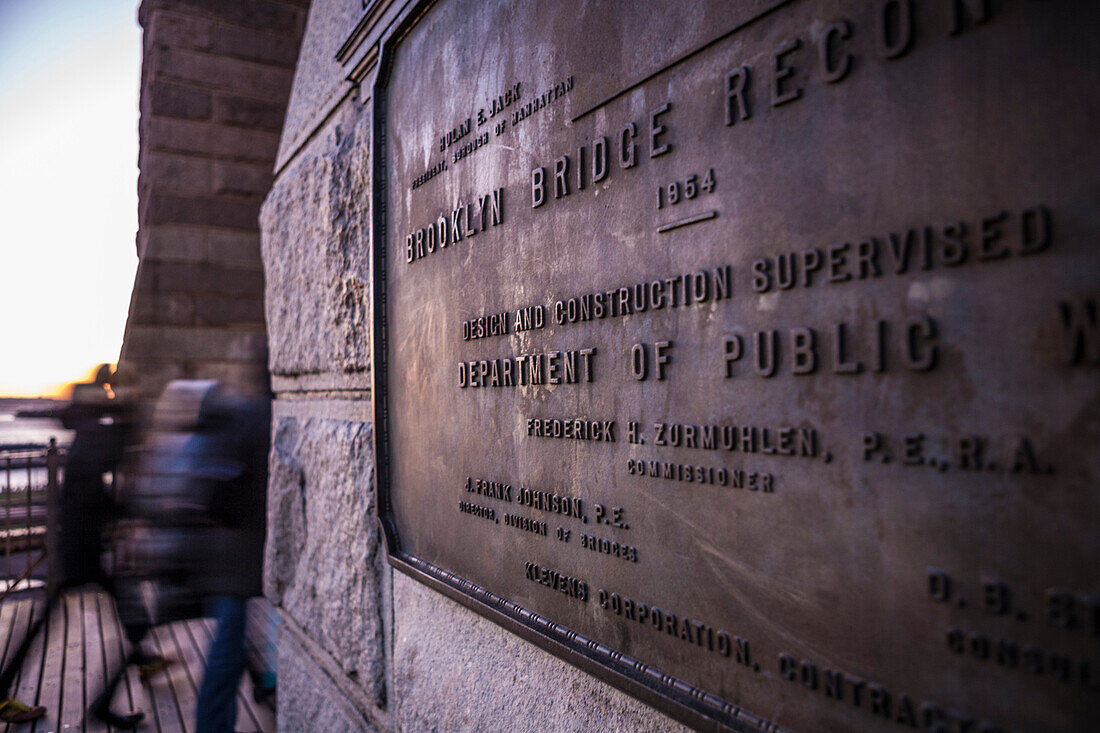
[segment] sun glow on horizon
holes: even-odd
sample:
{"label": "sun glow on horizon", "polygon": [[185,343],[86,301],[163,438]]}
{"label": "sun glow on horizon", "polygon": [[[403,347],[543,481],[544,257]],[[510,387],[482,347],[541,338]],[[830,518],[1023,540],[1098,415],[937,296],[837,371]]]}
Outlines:
{"label": "sun glow on horizon", "polygon": [[137,132],[140,43],[135,0],[108,0],[89,3],[82,0],[3,0],[0,4],[0,243],[3,266],[0,270],[0,340],[5,358],[0,363],[0,396],[68,396],[68,386],[102,363],[118,359],[137,261],[134,241],[137,225]]}

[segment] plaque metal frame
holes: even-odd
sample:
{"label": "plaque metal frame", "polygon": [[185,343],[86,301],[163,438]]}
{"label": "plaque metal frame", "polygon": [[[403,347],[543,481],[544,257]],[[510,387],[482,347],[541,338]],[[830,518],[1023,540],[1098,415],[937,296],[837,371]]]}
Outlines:
{"label": "plaque metal frame", "polygon": [[390,461],[387,346],[388,342],[386,257],[389,232],[387,225],[387,140],[386,117],[390,76],[397,47],[419,20],[439,0],[418,0],[378,43],[379,51],[372,93],[372,193],[371,258],[372,282],[371,389],[374,419],[373,444],[375,459],[376,517],[382,533],[388,562],[394,568],[552,654],[693,728],[704,730],[777,733],[783,729],[749,711],[665,673],[652,666],[577,633],[468,580],[417,557],[403,547],[394,521],[389,470]]}
{"label": "plaque metal frame", "polygon": [[[373,400],[376,501],[375,512],[385,544],[387,559],[391,566],[570,664],[686,724],[699,729],[747,731],[779,731],[779,726],[721,697],[666,673],[634,656],[627,655],[594,638],[583,635],[554,620],[554,614],[536,605],[532,606],[549,615],[541,615],[522,605],[522,597],[475,573],[462,574],[463,564],[451,565],[451,555],[418,555],[413,551],[420,539],[415,525],[404,524],[407,516],[401,509],[406,498],[420,499],[422,494],[442,487],[438,474],[417,485],[408,495],[394,491],[393,480],[405,467],[404,456],[393,451],[391,430],[398,430],[410,412],[390,412],[391,387],[394,401],[401,401],[403,385],[395,362],[392,382],[387,351],[391,344],[389,330],[392,324],[404,324],[407,311],[396,304],[398,295],[409,281],[387,272],[390,237],[397,239],[398,232],[389,230],[391,213],[388,206],[391,186],[400,174],[405,159],[390,161],[392,129],[386,129],[391,110],[398,121],[405,108],[396,103],[390,108],[391,84],[397,79],[405,79],[405,61],[397,62],[403,43],[418,44],[421,39],[413,31],[433,9],[444,10],[438,0],[409,0],[399,9],[395,8],[394,19],[374,48],[369,48],[363,57],[376,64],[369,88],[372,101],[371,138],[371,241],[370,250],[372,274],[371,395]],[[932,577],[931,596],[942,616],[960,613],[948,603],[946,572],[917,559],[912,564],[932,572],[931,576],[911,576],[914,583]],[[758,14],[714,39],[679,54],[673,63],[683,61],[779,9],[794,5],[793,0],[771,0],[762,4]],[[652,74],[626,80],[626,87],[573,115],[574,123],[600,107],[647,83]],[[1016,199],[1001,206],[1036,204],[1043,212],[1051,202],[1042,197],[1019,198],[1027,195],[1028,189],[1022,186]],[[1059,218],[1063,208],[1071,214],[1064,219],[1073,227],[1093,219],[1078,215],[1076,208],[1063,202],[1068,194],[1063,194],[1059,202]],[[1036,591],[1047,585],[1072,584],[1076,580],[1033,578],[1029,573],[1028,580],[1036,584]],[[645,647],[622,646],[636,655],[651,658]],[[1030,615],[1017,615],[1018,622],[1040,617],[1029,607]],[[678,226],[700,220],[697,215],[672,223]],[[959,596],[950,600],[962,610],[966,600]],[[963,344],[969,334],[962,325],[958,337]],[[1034,348],[1049,348],[1048,341],[1036,340]],[[1013,683],[1011,690],[1025,689],[1022,683]],[[355,73],[367,65],[367,61],[359,61]],[[991,471],[995,466],[990,462],[980,468]],[[1083,259],[1082,255],[1068,249],[1070,256]],[[977,608],[972,595],[968,595],[971,608]],[[392,149],[401,150],[399,142],[392,142]],[[408,403],[413,406],[424,404],[417,399]],[[766,703],[754,702],[758,709],[766,707]],[[927,621],[929,629],[941,622]],[[843,338],[838,325],[837,344]],[[947,463],[940,463],[941,471],[947,470]],[[721,687],[723,695],[734,695]],[[1095,549],[1095,543],[1090,541],[1087,546]],[[772,51],[780,56],[787,51]],[[834,351],[839,354],[842,350],[838,345]],[[702,215],[711,218],[716,212]],[[946,579],[937,586],[940,576]],[[887,580],[895,576],[882,574]],[[682,676],[683,670],[672,669]],[[797,682],[793,676],[784,679]],[[1054,473],[1052,465],[1046,473]],[[1079,353],[1073,360],[1081,361]],[[863,461],[870,461],[865,453]]]}

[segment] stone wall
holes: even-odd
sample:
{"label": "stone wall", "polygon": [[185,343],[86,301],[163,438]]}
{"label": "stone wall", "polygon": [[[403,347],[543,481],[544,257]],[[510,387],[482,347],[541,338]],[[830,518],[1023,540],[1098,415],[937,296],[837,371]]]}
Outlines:
{"label": "stone wall", "polygon": [[[260,214],[271,368],[276,396],[265,589],[285,620],[279,643],[279,724],[281,730],[676,730],[675,722],[404,575],[391,570],[375,523],[370,378],[370,156],[372,48],[411,3],[314,0],[310,9],[278,154],[277,175]],[[345,43],[358,27],[365,40],[349,53]]]}
{"label": "stone wall", "polygon": [[140,113],[138,268],[120,360],[122,374],[136,381],[146,394],[155,394],[172,378],[218,378],[245,388],[259,377],[266,345],[258,219],[260,204],[269,189],[308,0],[144,0],[138,18],[144,29]]}

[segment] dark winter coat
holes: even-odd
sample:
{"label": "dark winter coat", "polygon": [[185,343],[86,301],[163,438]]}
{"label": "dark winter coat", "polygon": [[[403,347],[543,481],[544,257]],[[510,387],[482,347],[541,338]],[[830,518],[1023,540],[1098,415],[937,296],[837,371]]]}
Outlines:
{"label": "dark winter coat", "polygon": [[202,492],[205,496],[212,525],[202,532],[202,555],[199,590],[208,596],[228,595],[246,598],[262,594],[263,551],[266,529],[266,498],[271,422],[270,400],[257,398],[253,399],[221,400],[203,405],[201,417],[202,425],[195,439],[210,441],[197,452],[204,456],[204,465],[196,467]]}
{"label": "dark winter coat", "polygon": [[116,411],[104,406],[72,405],[63,417],[63,422],[67,428],[75,430],[75,435],[65,461],[59,504],[60,544],[64,582],[69,585],[101,581],[103,577],[101,562],[103,529],[106,524],[117,517],[117,507],[103,479],[104,474],[115,471],[122,459],[127,435],[126,423]]}

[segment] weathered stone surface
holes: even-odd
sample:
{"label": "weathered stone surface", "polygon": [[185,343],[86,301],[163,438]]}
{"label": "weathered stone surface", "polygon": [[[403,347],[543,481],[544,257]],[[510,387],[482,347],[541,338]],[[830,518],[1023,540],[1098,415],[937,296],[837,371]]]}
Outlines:
{"label": "weathered stone surface", "polygon": [[142,263],[141,276],[135,285],[136,291],[210,293],[240,297],[259,296],[263,289],[262,275],[259,271],[245,268],[234,268],[221,263],[173,262],[152,260]]}
{"label": "weathered stone surface", "polygon": [[349,102],[279,178],[260,212],[261,237],[266,276],[266,299],[272,372],[277,375],[313,374],[326,372],[341,374],[362,373],[363,387],[369,382],[369,255],[370,241],[369,182],[369,117],[357,106]]}
{"label": "weathered stone surface", "polygon": [[152,192],[141,201],[139,210],[144,220],[151,225],[171,224],[202,225],[245,230],[255,230],[259,207],[258,201],[246,199],[242,200],[223,197],[182,196],[158,192]]}
{"label": "weathered stone surface", "polygon": [[142,227],[138,237],[139,252],[141,257],[155,260],[181,262],[216,262],[229,267],[258,270],[262,266],[259,260],[259,234],[255,233],[166,225]]}
{"label": "weathered stone surface", "polygon": [[151,190],[167,191],[184,194],[209,195],[212,191],[211,179],[213,163],[210,159],[165,152],[145,151],[140,160],[139,191],[142,195]]}
{"label": "weathered stone surface", "polygon": [[291,77],[289,70],[259,63],[221,56],[216,56],[185,50],[169,49],[160,56],[158,70],[161,78],[192,82],[199,82],[216,89],[227,90],[277,102],[287,98],[290,89]]}
{"label": "weathered stone surface", "polygon": [[380,610],[381,578],[386,563],[379,549],[374,507],[371,424],[336,419],[287,416],[283,405],[276,403],[268,508],[268,539],[265,562],[265,594],[303,628],[304,632],[330,653],[346,675],[356,680],[373,700],[384,696],[383,629]]}
{"label": "weathered stone surface", "polygon": [[277,148],[279,138],[276,133],[224,126],[211,122],[184,120],[169,118],[152,118],[146,127],[148,139],[145,149],[214,156],[226,159],[244,160],[265,163],[270,162]]}
{"label": "weathered stone surface", "polygon": [[251,325],[263,326],[264,320],[263,302],[258,298],[222,297],[211,295],[196,300],[196,315],[199,325],[225,326],[236,325],[240,326]]}
{"label": "weathered stone surface", "polygon": [[[255,128],[278,131],[281,125],[285,110],[284,106],[277,102],[272,102],[257,100],[246,97],[222,95],[217,98],[215,105],[217,119],[224,124],[250,128]],[[266,188],[262,191],[266,193]]]}
{"label": "weathered stone surface", "polygon": [[168,382],[174,379],[193,378],[189,371],[189,365],[181,361],[147,361],[139,364],[137,358],[130,358],[128,342],[124,342],[121,352],[118,371],[123,375],[127,388],[133,389],[136,394],[145,395],[152,397],[158,396]]}
{"label": "weathered stone surface", "polygon": [[593,730],[610,731],[670,731],[687,730],[673,720],[541,650],[491,622],[398,572],[393,575],[394,611],[394,685],[398,726],[401,730],[490,730],[529,731]]}
{"label": "weathered stone surface", "polygon": [[272,180],[272,175],[269,167],[260,165],[245,163],[223,162],[219,161],[213,165],[214,190],[219,194],[256,195],[265,195],[270,188]]}
{"label": "weathered stone surface", "polygon": [[154,325],[158,324],[177,325],[189,325],[195,322],[195,300],[193,295],[189,293],[159,292],[147,292],[135,300],[133,311],[130,315],[131,325]]}
{"label": "weathered stone surface", "polygon": [[355,704],[347,699],[305,648],[293,632],[286,630],[285,625],[280,629],[278,641],[278,702],[277,717],[279,730],[288,733],[303,731],[325,731],[335,733],[346,731],[364,732],[378,730],[357,711]]}
{"label": "weathered stone surface", "polygon": [[342,67],[335,57],[337,51],[353,29],[363,9],[362,0],[316,0],[311,5],[294,79],[283,130],[283,136],[277,157],[277,167],[282,166],[289,157],[318,125],[337,100],[351,88]]}
{"label": "weathered stone surface", "polygon": [[148,397],[159,393],[165,376],[203,377],[249,372],[239,362],[264,360],[263,313],[256,307],[263,290],[258,233],[259,204],[268,188],[279,139],[278,131],[293,74],[290,68],[307,15],[302,0],[143,0],[138,21],[144,26],[141,99],[138,256],[141,260],[123,349],[124,371],[140,375]]}
{"label": "weathered stone surface", "polygon": [[155,38],[157,43],[180,48],[209,49],[213,43],[215,23],[209,19],[181,15],[166,11],[162,11],[153,15],[149,21],[146,31],[150,38]]}
{"label": "weathered stone surface", "polygon": [[[263,351],[264,337],[263,332],[255,328],[244,329],[240,328],[202,327],[186,328],[182,327],[135,325],[131,324],[126,340],[126,347],[142,354],[166,354],[179,361],[248,361]],[[202,375],[190,375],[192,379]]]}
{"label": "weathered stone surface", "polygon": [[283,3],[261,2],[226,2],[222,0],[144,0],[140,6],[138,16],[139,23],[145,25],[156,10],[178,12],[202,16],[233,24],[263,31],[293,34],[300,30],[302,18],[300,9],[292,6],[305,4],[300,1]]}
{"label": "weathered stone surface", "polygon": [[164,116],[191,119],[209,119],[211,112],[211,96],[208,91],[182,85],[162,82],[154,82],[149,90],[151,109],[152,114]]}
{"label": "weathered stone surface", "polygon": [[293,68],[298,52],[297,39],[284,34],[274,35],[248,29],[225,25],[220,25],[215,32],[215,49],[220,54],[255,61],[270,63],[289,68]]}
{"label": "weathered stone surface", "polygon": [[249,359],[249,361],[217,361],[195,362],[192,373],[188,378],[214,379],[234,388],[243,389],[254,389],[258,382],[263,376],[263,365]]}

